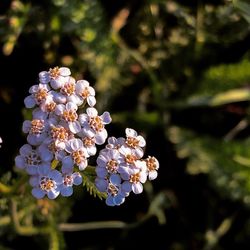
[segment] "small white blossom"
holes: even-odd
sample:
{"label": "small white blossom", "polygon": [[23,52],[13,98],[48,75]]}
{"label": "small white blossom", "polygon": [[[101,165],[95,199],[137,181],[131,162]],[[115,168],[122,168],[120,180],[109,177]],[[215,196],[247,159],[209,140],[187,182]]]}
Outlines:
{"label": "small white blossom", "polygon": [[93,107],[96,104],[95,91],[93,87],[89,86],[89,82],[85,80],[80,80],[76,82],[76,92],[82,99],[84,101],[86,100],[89,106]]}

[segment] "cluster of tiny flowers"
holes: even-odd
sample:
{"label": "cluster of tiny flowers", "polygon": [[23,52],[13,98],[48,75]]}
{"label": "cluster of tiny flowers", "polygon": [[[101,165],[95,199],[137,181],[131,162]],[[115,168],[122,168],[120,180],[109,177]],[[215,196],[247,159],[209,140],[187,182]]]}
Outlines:
{"label": "cluster of tiny flowers", "polygon": [[46,71],[39,72],[39,84],[32,86],[29,90],[29,94],[24,101],[25,107],[32,110],[32,120],[24,120],[22,130],[27,136],[27,143],[22,146],[19,151],[19,155],[15,159],[16,167],[25,170],[30,176],[29,182],[32,187],[32,193],[35,198],[40,199],[46,196],[50,199],[54,199],[60,194],[63,196],[70,196],[73,192],[73,185],[78,185],[82,183],[82,177],[80,172],[84,170],[88,165],[88,161],[89,157],[95,155],[97,150],[95,145],[103,145],[108,136],[105,125],[111,123],[111,118],[109,112],[105,112],[100,116],[94,107],[96,103],[95,91],[86,80],[80,80],[76,81],[71,75],[70,69],[65,67],[56,67]]}
{"label": "cluster of tiny flowers", "polygon": [[95,92],[94,88],[90,86],[88,81],[84,80],[80,80],[76,81],[71,75],[70,69],[65,67],[56,67],[46,71],[39,72],[39,84],[32,86],[29,90],[29,94],[24,100],[25,107],[32,110],[32,119],[23,121],[22,131],[27,135],[27,143],[20,148],[19,153],[14,160],[17,168],[25,170],[30,177],[29,182],[32,187],[32,195],[38,199],[40,199],[46,196],[50,199],[54,199],[60,195],[67,197],[73,194],[73,185],[80,185],[82,182],[82,173],[88,166],[89,157],[96,155],[97,151],[97,145],[103,145],[108,138],[108,142],[105,148],[100,150],[97,160],[95,185],[99,191],[107,194],[106,205],[113,206],[122,204],[131,191],[136,194],[143,192],[143,184],[148,180],[156,179],[159,166],[158,160],[154,157],[143,158],[146,143],[144,138],[131,128],[125,130],[126,138],[121,138],[109,137],[104,126],[112,121],[109,112],[104,112],[101,116],[94,107],[96,103]]}
{"label": "cluster of tiny flowers", "polygon": [[110,206],[114,206],[122,204],[131,191],[136,194],[140,194],[143,190],[143,183],[145,183],[147,179],[152,180],[156,178],[158,174],[159,164],[158,160],[154,157],[149,156],[145,159],[142,159],[144,153],[143,149],[146,144],[145,140],[142,136],[138,135],[136,131],[130,128],[125,129],[126,138],[120,137],[121,138],[109,137],[108,139],[108,143],[105,148],[101,150],[97,159],[96,176],[95,183],[99,191],[108,193],[107,194],[106,204]]}

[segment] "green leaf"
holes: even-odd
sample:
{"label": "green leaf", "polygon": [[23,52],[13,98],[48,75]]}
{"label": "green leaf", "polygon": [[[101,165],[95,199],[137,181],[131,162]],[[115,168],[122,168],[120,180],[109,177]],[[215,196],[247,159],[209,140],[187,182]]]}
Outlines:
{"label": "green leaf", "polygon": [[246,1],[238,0],[233,0],[233,3],[235,7],[241,11],[241,14],[247,21],[248,22],[250,23],[250,3],[244,2]]}

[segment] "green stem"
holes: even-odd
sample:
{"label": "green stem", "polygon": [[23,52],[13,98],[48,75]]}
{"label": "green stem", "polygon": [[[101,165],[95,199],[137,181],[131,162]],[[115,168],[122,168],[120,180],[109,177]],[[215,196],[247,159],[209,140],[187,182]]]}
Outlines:
{"label": "green stem", "polygon": [[59,237],[60,238],[58,233],[57,230],[52,227],[51,229],[50,227],[49,234],[49,250],[59,250],[60,248],[60,241]]}
{"label": "green stem", "polygon": [[115,229],[122,229],[126,227],[127,227],[127,223],[120,221],[102,221],[100,222],[95,222],[77,223],[62,223],[58,225],[58,229],[61,231],[66,231],[70,232],[79,231],[89,230],[104,229],[112,228]]}
{"label": "green stem", "polygon": [[17,204],[15,200],[13,199],[11,199],[11,218],[13,226],[15,230],[18,234],[26,236],[30,236],[40,234],[44,234],[49,233],[49,229],[48,227],[44,227],[38,228],[31,226],[24,226],[20,225],[19,217],[17,211]]}

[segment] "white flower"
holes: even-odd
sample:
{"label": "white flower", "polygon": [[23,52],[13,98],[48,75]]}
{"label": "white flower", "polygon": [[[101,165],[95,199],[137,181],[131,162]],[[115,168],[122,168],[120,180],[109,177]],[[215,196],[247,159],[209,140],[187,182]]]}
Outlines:
{"label": "white flower", "polygon": [[45,101],[48,95],[50,88],[48,84],[37,84],[39,85],[34,85],[29,89],[29,93],[32,95],[27,96],[24,100],[25,107],[28,108],[32,108],[36,105],[40,105],[43,101]]}
{"label": "white flower", "polygon": [[132,191],[136,194],[142,193],[143,189],[143,187],[142,183],[145,183],[147,179],[147,173],[145,168],[141,169],[128,169],[128,173],[129,171],[131,173],[128,181],[124,181],[123,184],[123,191],[128,192]]}
{"label": "white flower", "polygon": [[125,142],[125,138],[121,137],[117,138],[113,137],[109,137],[108,140],[108,145],[107,143],[106,148],[111,149],[117,149],[121,148],[122,144],[123,146]]}
{"label": "white flower", "polygon": [[76,88],[76,82],[74,78],[72,77],[68,77],[68,79],[62,86],[60,90],[60,93],[66,97],[67,102],[72,102],[79,106],[83,103],[82,99],[78,96],[75,90]]}
{"label": "white flower", "polygon": [[142,136],[138,135],[136,131],[135,130],[130,128],[126,128],[125,132],[126,134],[126,142],[125,140],[126,145],[134,150],[136,155],[139,157],[137,158],[142,158],[144,153],[143,149],[141,148],[146,146],[146,142],[144,138]]}
{"label": "white flower", "polygon": [[33,149],[30,144],[26,144],[21,147],[19,151],[20,155],[19,155],[15,157],[15,164],[17,168],[21,169],[25,169],[28,174],[33,175],[37,174],[45,169],[46,170],[50,169],[51,157],[51,156],[48,151],[44,151],[44,149],[43,148]]}
{"label": "white flower", "polygon": [[59,116],[65,121],[66,121],[71,132],[75,134],[76,133],[80,132],[81,128],[81,126],[78,120],[78,116],[77,112],[76,112],[78,108],[76,104],[72,102],[69,102],[65,104],[67,105],[62,104],[58,104],[55,110],[55,114]]}
{"label": "white flower", "polygon": [[96,141],[95,137],[93,137],[83,136],[82,138],[83,144],[86,149],[88,154],[90,155],[88,156],[92,156],[96,154],[97,150],[96,145]]}
{"label": "white flower", "polygon": [[157,178],[158,174],[157,170],[159,169],[159,164],[158,160],[154,157],[148,156],[147,159],[145,159],[146,164],[148,173],[148,178],[149,180],[153,180]]}
{"label": "white flower", "polygon": [[69,172],[67,173],[63,173],[63,181],[60,187],[59,186],[60,190],[62,196],[67,197],[71,196],[73,193],[73,185],[80,185],[82,182],[82,177],[79,172],[73,172],[75,173]]}
{"label": "white flower", "polygon": [[85,80],[80,80],[76,82],[76,93],[81,97],[83,101],[86,100],[89,106],[93,107],[96,104],[95,91],[93,87],[89,86],[89,82]]}
{"label": "white flower", "polygon": [[40,199],[47,195],[49,199],[54,199],[60,194],[60,190],[62,182],[63,182],[63,178],[60,172],[56,170],[48,170],[36,176],[32,176],[30,180],[30,183],[32,187],[33,185],[32,194],[35,198]]}
{"label": "white flower", "polygon": [[101,150],[99,155],[97,159],[97,165],[96,170],[97,176],[103,178],[107,176],[109,174],[114,174],[118,173],[119,167],[120,162],[121,158],[119,151],[114,149],[115,150],[102,149],[104,150]]}
{"label": "white flower", "polygon": [[82,140],[74,138],[74,139],[69,140],[66,144],[65,150],[71,155],[64,157],[64,159],[62,161],[62,169],[67,172],[67,169],[72,169],[75,163],[79,168],[79,170],[83,170],[87,167],[88,163],[87,159],[89,156],[86,149],[83,145],[83,144]]}
{"label": "white flower", "polygon": [[71,74],[70,69],[65,67],[55,67],[53,68],[52,68],[48,71],[43,71],[39,73],[39,79],[41,83],[49,83],[50,81],[50,84],[53,89],[57,89],[61,88],[63,84],[67,81],[67,79]]}
{"label": "white flower", "polygon": [[100,178],[96,178],[95,183],[99,191],[104,192],[106,192],[108,196],[106,200],[106,204],[109,206],[121,205],[125,201],[125,197],[128,196],[129,192],[124,192],[122,189],[121,179],[119,175],[115,174],[112,174],[108,180]]}
{"label": "white flower", "polygon": [[109,112],[105,112],[100,116],[98,116],[98,111],[94,108],[91,107],[86,109],[87,114],[83,114],[79,115],[79,121],[81,125],[83,128],[83,133],[84,133],[90,137],[95,137],[96,143],[98,145],[102,145],[105,141],[108,135],[106,129],[105,130],[105,125],[110,123],[112,119],[111,118]]}

